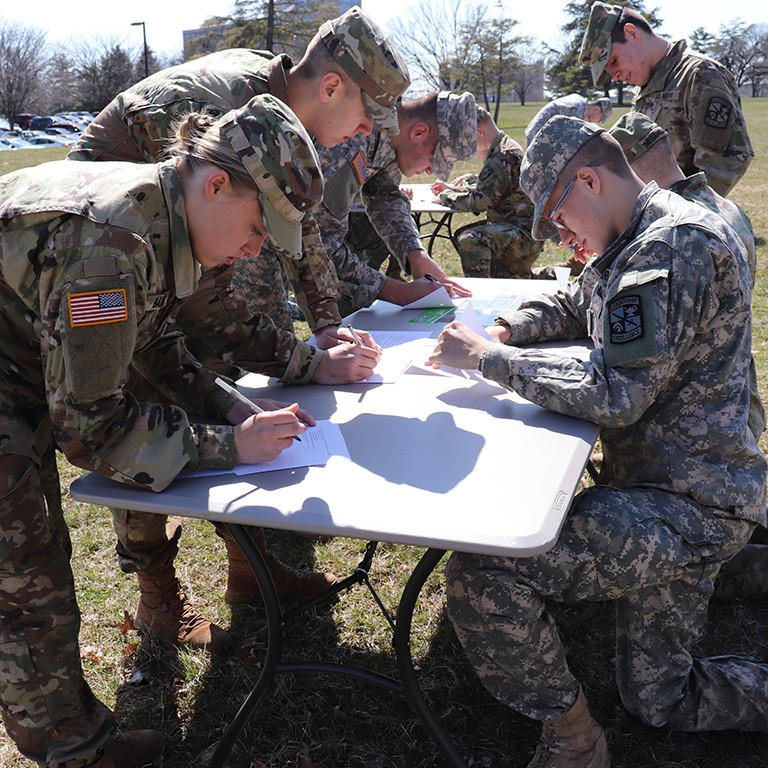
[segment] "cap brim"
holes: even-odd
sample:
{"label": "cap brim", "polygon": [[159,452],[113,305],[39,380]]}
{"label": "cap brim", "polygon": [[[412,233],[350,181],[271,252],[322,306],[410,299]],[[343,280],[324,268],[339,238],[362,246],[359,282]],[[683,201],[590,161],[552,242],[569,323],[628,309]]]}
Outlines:
{"label": "cap brim", "polygon": [[448,181],[453,171],[455,162],[448,158],[443,150],[442,142],[439,139],[433,152],[432,161],[432,167],[433,173],[437,179],[444,181]]}
{"label": "cap brim", "polygon": [[[591,71],[593,82],[596,87],[601,87],[610,80],[610,76],[605,71],[605,65],[607,61],[607,54],[605,57],[601,56],[600,59],[591,65]],[[610,53],[610,46],[608,49],[608,53]]]}
{"label": "cap brim", "polygon": [[268,236],[276,248],[286,251],[293,257],[298,258],[302,251],[302,227],[300,222],[293,222],[283,217],[265,195],[261,194],[260,198],[262,213]]}
{"label": "cap brim", "polygon": [[542,195],[534,207],[534,212],[531,236],[536,240],[548,240],[557,234],[557,228],[548,221],[543,215],[544,209],[556,185],[556,181],[546,194]]}
{"label": "cap brim", "polygon": [[399,130],[397,112],[395,107],[385,107],[379,104],[369,95],[365,91],[361,91],[362,99],[365,110],[372,121],[378,129],[392,135],[399,135]]}

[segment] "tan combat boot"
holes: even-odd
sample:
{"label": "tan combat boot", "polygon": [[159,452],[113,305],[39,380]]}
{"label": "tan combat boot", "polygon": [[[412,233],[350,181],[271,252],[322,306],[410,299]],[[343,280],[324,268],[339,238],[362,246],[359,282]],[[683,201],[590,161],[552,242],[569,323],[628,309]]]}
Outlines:
{"label": "tan combat boot", "polygon": [[136,730],[118,734],[106,745],[102,758],[92,764],[91,768],[160,768],[163,764],[163,754],[164,738],[162,734],[153,730]]}
{"label": "tan combat boot", "polygon": [[202,617],[189,602],[176,576],[173,562],[178,548],[174,543],[168,547],[167,555],[150,569],[136,569],[140,588],[140,599],[135,618],[136,626],[146,633],[150,633],[170,644],[177,646],[183,645],[195,649],[207,649],[214,653],[222,651],[229,643],[231,638],[227,631]]}
{"label": "tan combat boot", "polygon": [[[293,599],[313,597],[319,594],[329,586],[336,582],[337,578],[333,573],[298,570],[282,562],[268,550],[264,530],[260,528],[253,530],[253,540],[263,555],[279,596],[284,598]],[[224,539],[228,558],[228,579],[225,594],[225,601],[230,604],[260,598],[260,591],[256,579],[242,551],[232,537],[222,528],[217,526],[216,533]]]}
{"label": "tan combat boot", "polygon": [[610,758],[603,728],[591,717],[583,691],[580,687],[577,700],[568,712],[561,718],[544,722],[541,741],[528,768],[610,768]]}

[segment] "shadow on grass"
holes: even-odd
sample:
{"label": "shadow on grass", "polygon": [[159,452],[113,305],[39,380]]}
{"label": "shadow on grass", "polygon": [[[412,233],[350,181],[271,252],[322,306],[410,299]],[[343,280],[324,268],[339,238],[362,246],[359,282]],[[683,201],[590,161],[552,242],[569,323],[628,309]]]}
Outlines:
{"label": "shadow on grass", "polygon": [[[364,768],[430,768],[445,765],[403,696],[349,679],[315,673],[278,676],[259,709],[244,728],[228,760],[228,768]],[[218,739],[259,676],[266,642],[264,616],[261,605],[239,605],[232,609],[231,630],[235,639],[231,653],[208,659],[206,655],[177,651],[145,641],[136,654],[135,666],[149,677],[148,685],[124,686],[118,697],[118,709],[131,711],[129,727],[160,727],[169,738],[166,768],[189,768],[200,764],[199,755]],[[646,727],[628,715],[620,703],[613,671],[614,615],[612,603],[569,605],[551,602],[546,606],[559,628],[574,673],[584,686],[593,714],[605,728],[614,768],[758,768],[768,765],[768,737],[759,734],[723,733],[685,733]],[[461,649],[443,607],[441,579],[438,572],[425,587],[414,623],[414,658],[422,691],[454,744],[474,768],[527,766],[538,742],[541,726],[495,701],[482,686]],[[395,656],[382,637],[374,600],[361,596],[359,585],[333,603],[317,607],[292,619],[285,636],[285,660],[326,661],[356,665],[396,678]],[[731,652],[765,661],[767,653],[768,603],[712,604],[709,626],[696,651],[704,656]],[[274,551],[289,562],[311,565],[312,543],[281,533]],[[363,622],[363,631],[350,641],[340,641],[351,618]],[[378,566],[375,558],[370,579],[386,576],[386,549]],[[353,602],[363,606],[352,618],[343,610]]]}

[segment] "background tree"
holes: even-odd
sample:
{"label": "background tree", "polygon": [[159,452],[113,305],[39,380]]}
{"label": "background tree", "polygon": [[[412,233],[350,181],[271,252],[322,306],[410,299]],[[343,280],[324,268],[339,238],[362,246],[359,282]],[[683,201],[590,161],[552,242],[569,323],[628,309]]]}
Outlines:
{"label": "background tree", "polygon": [[761,80],[765,77],[766,57],[766,42],[768,25],[762,24],[747,25],[738,18],[726,25],[721,25],[712,46],[710,55],[719,61],[731,71],[740,87],[750,82],[756,77]]}
{"label": "background tree", "polygon": [[[565,5],[565,12],[571,19],[562,27],[567,36],[566,46],[559,54],[555,53],[554,60],[547,74],[552,91],[555,96],[578,93],[587,97],[600,93],[592,83],[590,68],[579,64],[578,57],[585,29],[588,21],[593,0],[572,0]],[[643,0],[615,0],[614,5],[629,6],[644,16],[653,28],[660,27],[662,20],[658,13],[658,9],[646,10]],[[618,92],[618,104],[623,106],[624,84],[608,81],[600,95],[608,96],[611,89],[616,88]]]}
{"label": "background tree", "polygon": [[514,72],[513,90],[522,107],[533,96],[540,93],[544,75],[546,56],[546,46],[536,45],[529,41],[524,41],[517,47],[517,67]]}
{"label": "background tree", "polygon": [[97,112],[104,108],[116,95],[144,77],[142,53],[140,74],[138,78],[135,66],[136,56],[132,55],[119,43],[112,40],[102,40],[85,42],[73,47],[71,54],[77,76],[76,87],[76,97],[82,109]]}
{"label": "background tree", "polygon": [[[522,66],[516,49],[527,39],[513,35],[513,29],[519,24],[516,20],[505,18],[502,6],[497,4],[498,13],[493,17],[485,17],[481,19],[471,19],[461,30],[466,39],[465,46],[471,54],[465,68],[464,87],[473,92],[478,100],[482,97],[488,110],[494,113],[494,119],[498,119],[498,110],[503,96],[513,92],[516,74]],[[491,109],[490,103],[495,103],[495,109]]]}
{"label": "background tree", "polygon": [[47,115],[70,110],[80,109],[77,86],[78,80],[76,68],[72,59],[64,49],[59,49],[51,56],[46,67],[44,82],[40,89],[41,94],[39,104],[40,113]]}
{"label": "background tree", "polygon": [[462,0],[425,0],[420,3],[410,5],[406,14],[391,23],[390,32],[394,44],[407,63],[415,91],[438,90],[465,90],[477,59],[477,36],[471,31],[482,28],[488,9],[487,4],[479,3],[468,4]]}
{"label": "background tree", "polygon": [[291,2],[287,0],[235,0],[232,15],[226,19],[219,17],[208,21],[221,26],[224,21],[229,22],[229,26],[220,37],[216,50],[231,47],[247,47],[287,53],[297,60],[301,57],[307,45],[323,22],[339,15],[339,3],[326,0],[306,0],[302,2]]}
{"label": "background tree", "polygon": [[699,53],[710,56],[717,39],[716,35],[707,31],[703,27],[699,27],[692,32],[688,37],[689,44],[691,49]]}
{"label": "background tree", "polygon": [[6,117],[11,128],[15,123],[15,115],[25,111],[36,110],[43,75],[47,68],[49,56],[45,33],[35,28],[12,22],[0,20],[0,113]]}

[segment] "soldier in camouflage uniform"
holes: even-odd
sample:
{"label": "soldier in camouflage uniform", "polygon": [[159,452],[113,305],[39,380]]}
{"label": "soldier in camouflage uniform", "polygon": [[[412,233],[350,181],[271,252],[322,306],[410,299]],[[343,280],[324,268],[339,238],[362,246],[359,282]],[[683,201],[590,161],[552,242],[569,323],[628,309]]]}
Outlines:
{"label": "soldier in camouflage uniform", "polygon": [[[698,173],[686,178],[675,161],[671,146],[663,129],[641,113],[630,112],[620,118],[609,132],[620,144],[632,168],[644,182],[655,180],[661,187],[669,190],[720,215],[738,235],[746,249],[750,271],[754,284],[756,264],[755,242],[751,222],[742,209],[735,203],[717,194],[706,182],[705,174]],[[723,565],[717,579],[713,598],[721,600],[759,596],[768,594],[768,546],[752,541],[733,558]],[[760,396],[754,357],[750,365],[750,407],[748,424],[755,438],[759,439],[766,427],[765,410]],[[756,533],[762,537],[766,533],[761,527]]]}
{"label": "soldier in camouflage uniform", "polygon": [[[181,300],[196,289],[200,266],[210,268],[257,252],[267,234],[289,250],[299,241],[301,217],[322,198],[322,180],[311,140],[290,110],[271,96],[264,96],[213,123],[211,116],[190,116],[172,159],[158,165],[52,162],[6,175],[0,181],[0,503],[2,553],[0,579],[0,701],[5,728],[25,756],[50,768],[137,768],[161,763],[163,736],[152,730],[116,735],[113,713],[94,697],[83,677],[78,644],[80,618],[69,561],[70,543],[60,504],[55,449],[60,449],[71,463],[129,485],[161,491],[183,470],[232,467],[236,462],[272,460],[304,428],[302,411],[270,401],[262,404],[273,410],[256,416],[214,384],[215,375],[190,355],[172,317]],[[135,374],[152,382],[172,403],[142,402],[134,396],[130,378]],[[187,412],[200,413],[207,421],[192,419]]]}
{"label": "soldier in camouflage uniform", "polygon": [[[398,129],[394,101],[408,85],[407,69],[380,29],[358,8],[353,8],[340,17],[324,23],[295,67],[288,56],[242,49],[225,50],[158,72],[121,93],[94,119],[67,156],[69,160],[122,160],[151,163],[161,156],[175,120],[192,110],[204,108],[218,113],[245,105],[254,94],[269,93],[287,103],[319,145],[333,145],[353,135],[370,132],[373,121],[387,131]],[[364,347],[341,342],[353,341],[346,330],[339,330],[336,277],[310,212],[302,220],[302,246],[290,252],[267,245],[259,256],[205,271],[196,292],[187,298],[176,319],[185,332],[192,352],[208,366],[235,378],[242,369],[280,376],[285,383],[351,381],[367,377],[378,358],[372,343]],[[180,601],[159,601],[157,594],[167,594],[176,580],[173,562],[178,548],[179,527],[166,532],[163,519],[150,513],[113,509],[121,569],[138,573],[142,596],[138,610],[155,633],[167,641],[214,648],[227,640],[225,631],[199,617],[179,588]],[[293,569],[268,553],[262,529],[253,531],[281,596],[293,598],[316,594],[327,586],[333,575]],[[229,574],[225,599],[231,602],[259,595],[257,585],[235,542],[226,536]],[[296,340],[284,311],[285,297],[281,265],[291,277],[321,350]],[[253,310],[251,290],[277,313],[267,318]],[[162,578],[165,587],[159,591],[153,582]]]}
{"label": "soldier in camouflage uniform", "polygon": [[464,275],[468,277],[489,278],[530,278],[535,276],[532,266],[543,249],[543,243],[532,238],[533,205],[519,186],[519,171],[524,151],[517,142],[499,129],[488,111],[478,106],[477,141],[477,156],[485,161],[479,175],[465,175],[450,184],[439,180],[432,185],[432,190],[443,204],[457,211],[486,214],[486,219],[465,225],[454,232],[454,244],[460,256]]}
{"label": "soldier in camouflage uniform", "polygon": [[553,100],[540,109],[525,129],[525,136],[526,144],[530,144],[534,136],[549,119],[557,114],[574,117],[590,122],[604,124],[612,113],[612,103],[610,98],[602,97],[590,100],[579,94],[569,94]]}
{"label": "soldier in camouflage uniform", "polygon": [[732,74],[719,62],[688,49],[684,39],[671,43],[655,33],[643,16],[629,8],[594,2],[578,58],[581,63],[590,65],[594,86],[602,86],[611,79],[639,86],[632,108],[644,114],[664,128],[673,147],[678,165],[688,177],[699,171],[705,172],[710,186],[725,197],[745,173],[754,156],[742,110],[738,86]]}
{"label": "soldier in camouflage uniform", "polygon": [[[379,27],[356,6],[338,18],[323,24],[296,66],[286,54],[240,49],[223,50],[154,74],[118,95],[90,124],[68,155],[69,160],[126,160],[134,162],[154,162],[159,158],[176,117],[203,107],[221,112],[244,105],[254,94],[271,93],[290,106],[320,146],[333,146],[358,134],[368,134],[374,123],[384,130],[398,131],[394,103],[409,84],[407,68]],[[259,260],[245,260],[237,265],[236,287],[250,285],[253,292],[265,296],[264,303],[277,308],[286,306],[286,295],[280,268],[276,262],[278,256],[322,349],[350,339],[339,330],[336,276],[324,250],[314,222],[309,216],[304,224],[304,248],[300,258],[288,258],[267,247]],[[293,328],[285,310],[272,317],[278,328],[289,331]],[[213,297],[216,285],[227,284],[226,278],[213,279],[212,275],[200,288]],[[198,334],[188,325],[188,336],[194,339]]]}
{"label": "soldier in camouflage uniform", "polygon": [[[448,609],[459,638],[487,688],[501,701],[546,725],[532,766],[552,768],[603,768],[610,763],[604,732],[589,713],[584,692],[568,667],[565,651],[543,601],[615,600],[617,628],[616,663],[619,694],[630,713],[648,725],[694,731],[728,729],[768,732],[768,666],[733,657],[698,658],[691,649],[707,622],[707,604],[720,566],[740,549],[757,523],[765,524],[766,463],[748,427],[752,281],[743,244],[720,217],[651,183],[645,185],[630,169],[619,146],[600,126],[558,115],[546,123],[527,150],[521,170],[521,185],[535,204],[533,236],[544,239],[560,229],[566,242],[582,241],[598,255],[587,264],[580,280],[554,294],[524,302],[519,310],[500,317],[490,332],[502,343],[491,343],[456,321],[445,328],[431,358],[434,363],[473,368],[538,405],[600,424],[604,458],[597,484],[575,497],[556,544],[547,553],[522,559],[455,553],[446,566]],[[586,361],[525,345],[590,336],[595,349]]]}
{"label": "soldier in camouflage uniform", "polygon": [[[394,137],[375,131],[366,137],[357,137],[335,148],[320,148],[319,153],[326,186],[323,203],[316,212],[323,240],[337,272],[342,292],[348,298],[347,311],[368,306],[377,298],[403,305],[429,293],[439,285],[425,278],[429,274],[445,285],[456,295],[467,295],[466,291],[449,279],[423,247],[411,213],[409,200],[399,187],[403,177],[426,172],[448,177],[456,161],[470,158],[476,149],[476,105],[473,95],[434,91],[420,98],[401,101],[396,107],[402,131]],[[415,278],[409,282],[389,278],[377,268],[391,254],[396,258],[403,272]],[[366,212],[349,215],[356,199],[362,200]],[[372,241],[374,256],[359,244]],[[352,219],[364,220],[352,233]]]}

